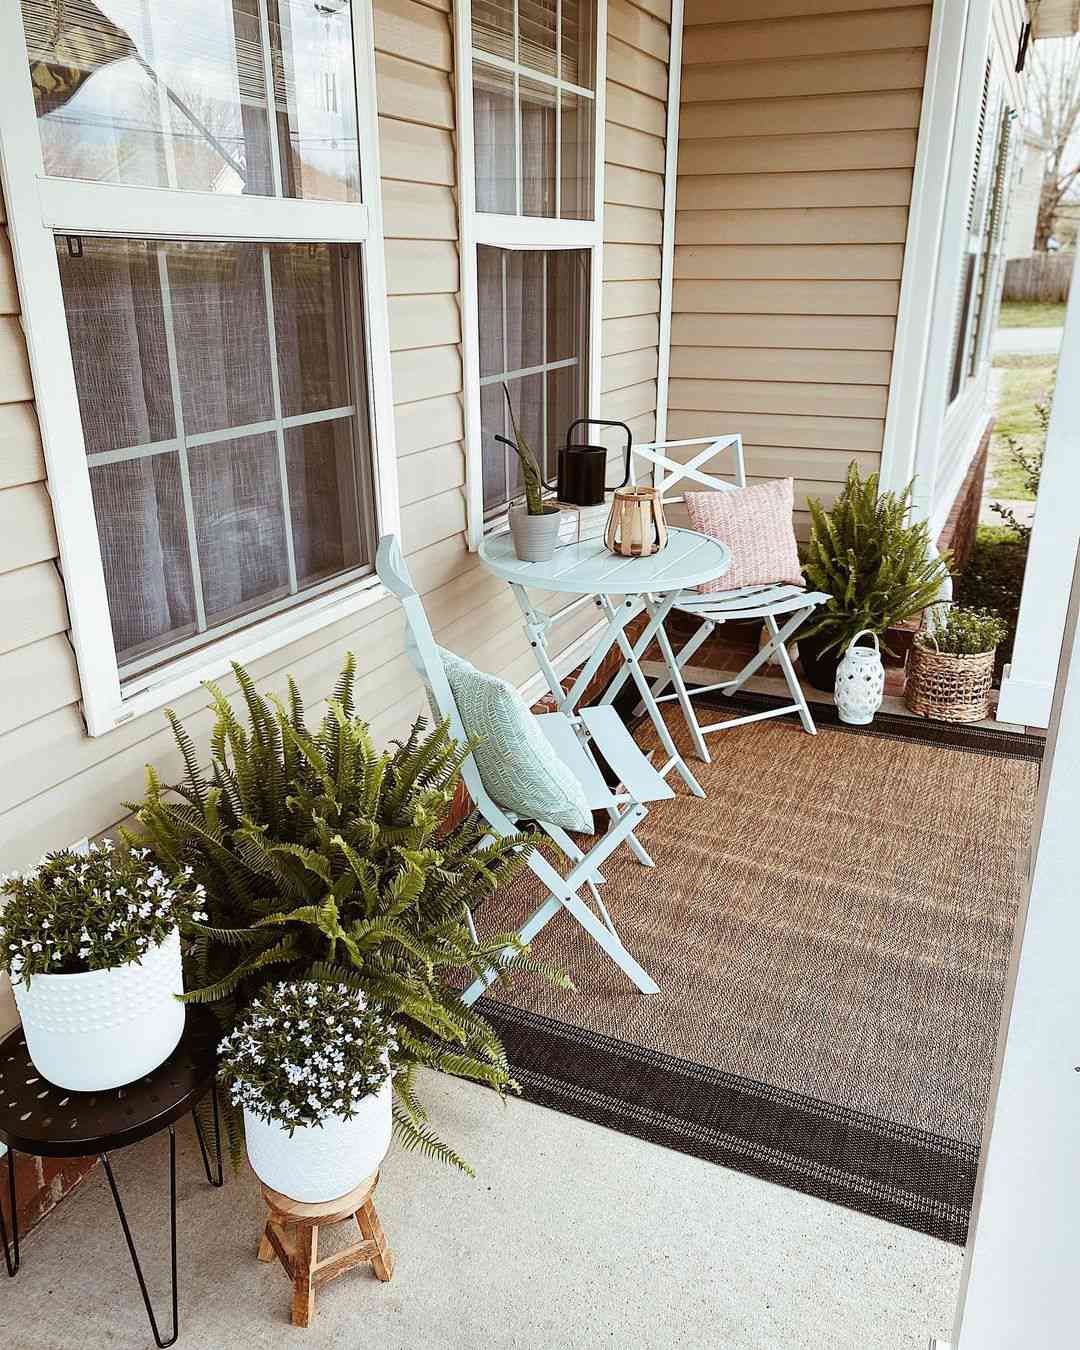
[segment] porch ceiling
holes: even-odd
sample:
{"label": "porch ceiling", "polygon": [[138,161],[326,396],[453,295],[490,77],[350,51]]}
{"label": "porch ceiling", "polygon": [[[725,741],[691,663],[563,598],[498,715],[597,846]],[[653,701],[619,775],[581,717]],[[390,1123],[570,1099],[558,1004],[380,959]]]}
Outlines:
{"label": "porch ceiling", "polygon": [[1080,31],[1080,0],[1030,0],[1029,11],[1031,15],[1032,33],[1036,39],[1068,36]]}

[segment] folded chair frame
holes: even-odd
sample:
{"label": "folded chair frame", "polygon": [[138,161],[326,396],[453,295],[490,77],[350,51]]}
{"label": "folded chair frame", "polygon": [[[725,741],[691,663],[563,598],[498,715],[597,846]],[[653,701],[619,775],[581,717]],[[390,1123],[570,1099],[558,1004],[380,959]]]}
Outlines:
{"label": "folded chair frame", "polygon": [[[830,596],[790,584],[778,583],[717,592],[685,593],[673,604],[673,610],[701,620],[701,624],[672,660],[669,650],[663,652],[669,668],[654,679],[650,690],[657,704],[676,700],[682,709],[696,754],[707,763],[712,759],[704,737],[742,725],[796,712],[806,733],[816,735],[816,728],[787,647],[796,632]],[[636,482],[645,466],[665,506],[683,503],[683,496],[671,494],[679,482],[690,488],[729,491],[747,486],[741,434],[735,434],[633,445],[631,479]],[[694,656],[719,625],[734,619],[761,618],[769,635],[755,654],[732,679],[705,685],[687,686],[682,674]],[[702,725],[692,704],[693,698],[717,692],[732,696],[773,659],[779,665],[792,701],[766,710]],[[715,476],[702,467],[729,451],[733,460],[733,483]],[[688,450],[692,451],[683,463],[667,452]],[[615,683],[619,688],[626,678],[620,674]]]}
{"label": "folded chair frame", "polygon": [[[627,735],[612,708],[583,709],[573,718],[559,712],[536,718],[542,725],[547,718],[560,719],[565,725],[558,728],[565,752],[568,738],[590,768],[586,776],[593,789],[592,807],[607,811],[611,826],[586,853],[562,827],[541,820],[536,823],[571,864],[564,877],[537,848],[530,849],[526,864],[547,890],[547,897],[533,910],[517,934],[526,945],[562,910],[581,926],[641,993],[656,994],[660,988],[622,943],[597,887],[605,881],[600,867],[624,842],[630,844],[642,865],[653,866],[652,859],[633,834],[649,810],[642,797],[655,801],[673,796],[672,791],[630,741],[641,763],[634,766],[635,775],[645,786],[645,791],[613,793],[601,785],[601,775],[591,752],[594,741],[605,756],[604,737],[615,735],[610,759],[627,761]],[[461,741],[468,739],[419,595],[412,585],[396,536],[386,535],[378,543],[377,572],[384,585],[399,598],[407,620],[409,654],[418,673],[425,680],[439,714],[448,719],[452,736]],[[471,755],[462,766],[462,778],[475,806],[492,835],[506,838],[520,832],[521,822],[492,800]],[[499,976],[494,968],[475,979],[462,996],[471,1005]],[[587,889],[600,915],[596,914],[580,893]],[[472,914],[466,913],[471,933],[477,936]]]}

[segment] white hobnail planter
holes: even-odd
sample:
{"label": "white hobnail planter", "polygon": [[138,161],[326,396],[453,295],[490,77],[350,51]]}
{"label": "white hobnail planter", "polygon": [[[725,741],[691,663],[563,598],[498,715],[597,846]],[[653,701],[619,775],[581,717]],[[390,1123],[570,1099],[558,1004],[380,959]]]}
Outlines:
{"label": "white hobnail planter", "polygon": [[130,1084],[157,1068],[170,1056],[183,1034],[186,1007],[175,997],[183,991],[179,930],[174,929],[159,946],[149,949],[140,960],[107,969],[71,974],[37,974],[27,984],[15,979],[13,989],[31,1060],[42,1077],[59,1087],[82,1092],[102,1091]]}
{"label": "white hobnail planter", "polygon": [[[840,718],[843,722],[854,725],[865,725],[871,723],[883,700],[885,674],[876,634],[869,630],[862,630],[853,637],[837,669],[834,690],[835,700]],[[873,639],[874,647],[856,646],[859,638],[867,634]]]}
{"label": "white hobnail planter", "polygon": [[392,1128],[392,1085],[389,1077],[377,1091],[362,1100],[352,1118],[329,1117],[319,1126],[296,1126],[291,1136],[284,1125],[262,1120],[245,1107],[244,1114],[246,1149],[253,1171],[266,1186],[300,1203],[320,1203],[345,1195],[378,1169],[389,1148]]}
{"label": "white hobnail planter", "polygon": [[558,541],[563,512],[557,509],[551,510],[539,515],[529,515],[525,506],[512,506],[509,511],[509,520],[516,555],[520,560],[538,562],[549,561],[553,557]]}

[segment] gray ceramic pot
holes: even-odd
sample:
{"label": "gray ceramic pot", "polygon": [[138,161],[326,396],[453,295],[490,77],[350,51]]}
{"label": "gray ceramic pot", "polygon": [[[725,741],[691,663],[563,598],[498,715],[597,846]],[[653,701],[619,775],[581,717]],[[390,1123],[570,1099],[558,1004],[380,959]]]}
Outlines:
{"label": "gray ceramic pot", "polygon": [[543,515],[529,515],[525,506],[512,506],[508,514],[516,554],[522,561],[541,562],[550,560],[553,556],[557,543],[562,514],[557,507],[548,508]]}

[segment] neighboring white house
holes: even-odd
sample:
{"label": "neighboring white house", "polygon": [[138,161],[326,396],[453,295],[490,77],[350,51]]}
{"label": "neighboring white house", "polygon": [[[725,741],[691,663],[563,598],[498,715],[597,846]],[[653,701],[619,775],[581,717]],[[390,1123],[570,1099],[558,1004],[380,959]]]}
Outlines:
{"label": "neighboring white house", "polygon": [[1025,129],[1023,136],[1023,146],[1010,208],[1005,248],[1005,259],[1026,258],[1033,252],[1039,205],[1048,143],[1035,132]]}

